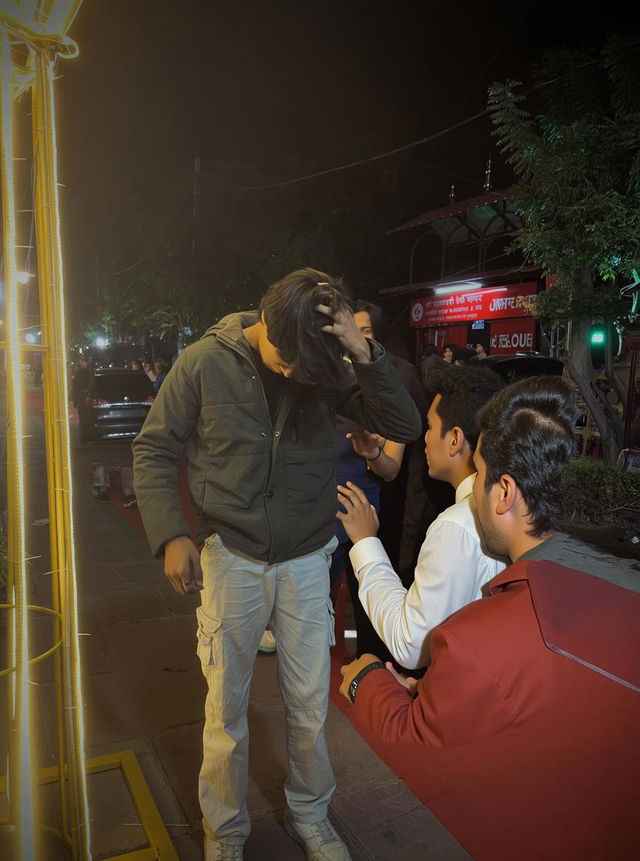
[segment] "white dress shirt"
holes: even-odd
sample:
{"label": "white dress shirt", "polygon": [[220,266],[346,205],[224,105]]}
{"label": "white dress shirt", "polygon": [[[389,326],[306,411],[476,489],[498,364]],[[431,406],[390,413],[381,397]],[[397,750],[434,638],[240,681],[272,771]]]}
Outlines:
{"label": "white dress shirt", "polygon": [[359,585],[359,598],[376,631],[400,665],[410,669],[425,666],[429,661],[427,636],[434,627],[460,608],[482,597],[482,587],[506,567],[505,561],[486,555],[481,546],[472,492],[475,473],[462,480],[456,490],[456,502],[439,515],[429,527],[417,561],[414,584],[407,591],[393,569],[383,545],[377,537],[363,538],[350,549],[350,557]]}

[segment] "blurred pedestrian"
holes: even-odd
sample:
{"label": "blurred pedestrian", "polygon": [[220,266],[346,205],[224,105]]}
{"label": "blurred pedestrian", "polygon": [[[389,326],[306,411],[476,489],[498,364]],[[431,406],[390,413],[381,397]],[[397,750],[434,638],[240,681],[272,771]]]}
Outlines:
{"label": "blurred pedestrian", "polygon": [[452,360],[453,364],[458,366],[465,365],[476,355],[475,351],[467,347],[463,348],[455,346],[452,352]]}
{"label": "blurred pedestrian", "polygon": [[476,359],[481,360],[486,359],[488,354],[486,353],[484,345],[481,343],[477,343],[475,346]]}
{"label": "blurred pedestrian", "polygon": [[154,360],[152,369],[146,370],[147,375],[152,382],[155,392],[158,392],[167,375],[168,365],[165,360],[159,358]]}
{"label": "blurred pedestrian", "polygon": [[453,359],[453,353],[456,348],[456,344],[446,344],[443,349],[442,357],[447,363],[452,363]]}
{"label": "blurred pedestrian", "polygon": [[82,355],[79,359],[79,366],[74,375],[71,384],[70,391],[71,399],[77,411],[78,416],[79,436],[80,445],[84,445],[88,439],[88,432],[89,410],[86,402],[87,392],[94,375],[94,369],[92,357]]}

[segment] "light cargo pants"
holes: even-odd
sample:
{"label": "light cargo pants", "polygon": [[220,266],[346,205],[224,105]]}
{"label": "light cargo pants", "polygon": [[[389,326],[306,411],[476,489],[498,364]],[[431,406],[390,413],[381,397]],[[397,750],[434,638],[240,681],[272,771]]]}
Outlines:
{"label": "light cargo pants", "polygon": [[314,553],[272,566],[224,546],[217,534],[206,540],[201,556],[204,584],[198,616],[198,653],[208,686],[203,739],[203,760],[199,783],[199,795],[205,831],[212,838],[242,845],[251,831],[246,802],[248,775],[248,736],[247,709],[253,668],[261,635],[268,623],[277,640],[278,679],[285,710],[289,764],[284,795],[293,820],[312,823],[325,818],[335,783],[324,739],[324,724],[327,712],[330,668],[329,646],[334,642],[333,610],[329,597],[329,567],[335,539]]}

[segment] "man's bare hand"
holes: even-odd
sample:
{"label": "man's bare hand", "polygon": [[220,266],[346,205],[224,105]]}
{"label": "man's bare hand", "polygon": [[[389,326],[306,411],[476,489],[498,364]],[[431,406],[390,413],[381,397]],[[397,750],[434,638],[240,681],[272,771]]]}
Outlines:
{"label": "man's bare hand", "polygon": [[356,324],[352,313],[346,305],[334,312],[329,306],[322,304],[316,305],[316,310],[326,315],[332,321],[321,327],[322,331],[333,335],[337,338],[345,350],[354,361],[361,363],[367,363],[371,361],[371,352],[368,342]]}
{"label": "man's bare hand", "polygon": [[351,702],[348,691],[352,681],[364,667],[380,660],[375,655],[369,654],[364,654],[360,657],[349,664],[341,667],[341,672],[343,679],[339,691],[345,698]]}
{"label": "man's bare hand", "polygon": [[364,458],[372,458],[376,457],[384,446],[386,441],[385,438],[377,434],[369,432],[365,430],[360,430],[346,433],[346,438],[351,440],[354,452]]}
{"label": "man's bare hand", "polygon": [[186,536],[180,536],[166,543],[164,547],[164,573],[169,580],[174,590],[180,594],[186,594],[200,591],[203,587],[203,576],[200,561],[200,555],[196,547],[190,538]]}
{"label": "man's bare hand", "polygon": [[404,675],[396,671],[396,670],[391,662],[386,662],[385,667],[400,684],[407,689],[411,696],[415,697],[417,694],[417,690],[418,680],[413,677]]}
{"label": "man's bare hand", "polygon": [[367,537],[376,537],[379,525],[378,517],[374,506],[370,504],[364,492],[353,483],[347,481],[347,487],[338,484],[338,499],[346,511],[337,511],[336,516],[342,523],[349,538],[353,544]]}

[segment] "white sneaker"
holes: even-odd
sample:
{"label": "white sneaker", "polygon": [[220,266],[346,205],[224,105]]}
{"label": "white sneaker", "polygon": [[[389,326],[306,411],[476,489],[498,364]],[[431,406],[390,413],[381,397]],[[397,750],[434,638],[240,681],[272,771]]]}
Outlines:
{"label": "white sneaker", "polygon": [[284,823],[285,829],[291,838],[299,844],[304,849],[307,861],[351,861],[351,856],[346,846],[336,832],[327,818],[315,823],[302,823],[291,820],[288,814],[285,814]]}
{"label": "white sneaker", "polygon": [[258,650],[264,653],[272,653],[276,651],[276,642],[275,638],[273,634],[270,630],[266,629],[262,635],[259,645]]}
{"label": "white sneaker", "polygon": [[215,840],[205,836],[205,861],[242,861],[243,857],[243,845],[230,844]]}

